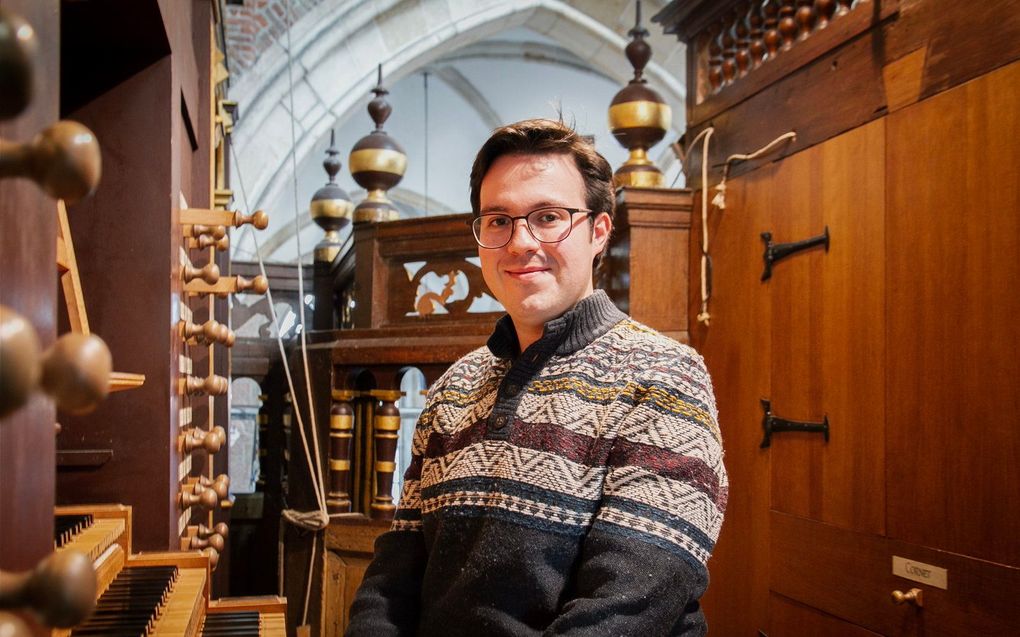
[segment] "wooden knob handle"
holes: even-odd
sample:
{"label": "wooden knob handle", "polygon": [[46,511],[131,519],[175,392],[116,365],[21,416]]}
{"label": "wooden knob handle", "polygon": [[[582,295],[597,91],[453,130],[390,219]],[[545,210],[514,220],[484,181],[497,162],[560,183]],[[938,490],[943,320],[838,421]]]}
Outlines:
{"label": "wooden knob handle", "polygon": [[225,474],[220,474],[213,481],[204,476],[200,476],[199,483],[201,486],[209,488],[215,491],[220,500],[224,500],[228,498],[230,481],[229,475]]}
{"label": "wooden knob handle", "polygon": [[208,556],[209,560],[210,570],[216,570],[218,564],[220,553],[219,551],[212,547],[208,547],[201,550],[201,553]]}
{"label": "wooden knob handle", "polygon": [[200,279],[211,285],[216,283],[220,277],[219,267],[215,263],[211,262],[200,268],[197,268],[190,264],[184,265],[182,272],[183,279],[186,283],[196,279]]}
{"label": "wooden knob handle", "polygon": [[92,612],[95,604],[97,582],[92,560],[86,555],[78,551],[66,550],[46,556],[32,571],[20,573],[9,573],[0,571],[0,608],[28,608],[47,626],[62,628],[71,627],[79,623]]}
{"label": "wooden knob handle", "polygon": [[894,590],[891,594],[892,601],[896,604],[910,603],[923,608],[923,591],[918,588],[912,588],[905,593],[899,590]]}
{"label": "wooden knob handle", "polygon": [[191,507],[196,505],[205,510],[209,511],[214,509],[219,505],[220,499],[217,492],[198,483],[196,483],[190,492],[182,485],[178,500],[182,510],[186,510]]}
{"label": "wooden knob handle", "polygon": [[33,63],[38,48],[36,35],[33,28],[23,18],[0,7],[0,120],[11,119],[23,111],[31,101],[33,94]]}
{"label": "wooden knob handle", "polygon": [[259,230],[263,230],[268,227],[269,219],[268,214],[262,210],[258,210],[250,215],[244,215],[239,212],[234,212],[233,221],[233,226],[238,227],[249,223]]}
{"label": "wooden knob handle", "polygon": [[42,389],[52,397],[60,410],[74,414],[83,414],[92,411],[109,393],[110,376],[112,371],[112,356],[104,341],[97,336],[77,333],[66,333],[43,355],[41,382]]}
{"label": "wooden knob handle", "polygon": [[33,326],[23,317],[6,306],[0,305],[0,418],[20,408],[27,400],[38,383],[41,371],[41,354],[39,342]]}
{"label": "wooden knob handle", "polygon": [[251,279],[247,279],[237,274],[235,292],[251,292],[257,294],[265,294],[269,286],[268,281],[263,275],[258,275]]}
{"label": "wooden knob handle", "polygon": [[20,176],[32,179],[50,196],[73,203],[93,192],[99,182],[101,174],[101,155],[98,143],[94,135],[87,127],[73,121],[61,121],[39,133],[29,144],[0,141],[0,177]]}
{"label": "wooden knob handle", "polygon": [[222,552],[225,546],[225,537],[214,533],[205,538],[198,537],[196,536],[191,538],[189,547],[192,549],[202,549],[210,547],[218,552]]}
{"label": "wooden knob handle", "polygon": [[24,620],[11,613],[4,612],[0,612],[0,636],[7,637],[32,637],[33,633]]}
{"label": "wooden knob handle", "polygon": [[196,395],[204,393],[213,396],[226,394],[229,387],[229,383],[226,378],[216,375],[210,375],[204,378],[189,376],[185,377],[184,382],[184,386],[185,392],[189,395]]}
{"label": "wooden knob handle", "polygon": [[229,528],[227,524],[223,522],[221,522],[214,525],[211,529],[207,526],[203,524],[199,524],[197,532],[198,537],[206,538],[214,534],[219,535],[225,539],[229,538]]}
{"label": "wooden knob handle", "polygon": [[196,224],[191,227],[190,235],[201,240],[207,237],[217,241],[226,238],[226,227],[222,225],[214,225]]}
{"label": "wooden knob handle", "polygon": [[215,454],[221,449],[226,440],[226,433],[222,426],[216,426],[210,431],[205,431],[197,428],[193,429],[184,437],[184,450],[189,453],[199,448],[203,449],[209,454]]}
{"label": "wooden knob handle", "polygon": [[[213,247],[220,251],[224,251],[228,250],[230,243],[228,235],[216,238],[208,234],[200,234],[196,241],[196,247],[203,249]],[[223,226],[217,226],[217,228],[223,228]]]}

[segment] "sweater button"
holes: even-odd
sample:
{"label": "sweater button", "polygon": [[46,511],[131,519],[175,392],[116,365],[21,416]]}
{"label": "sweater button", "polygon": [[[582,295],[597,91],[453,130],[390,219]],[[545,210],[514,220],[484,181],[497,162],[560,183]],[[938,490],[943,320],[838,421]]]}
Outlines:
{"label": "sweater button", "polygon": [[506,426],[508,418],[504,415],[499,415],[494,418],[494,425],[495,429],[502,429]]}
{"label": "sweater button", "polygon": [[506,388],[506,393],[510,396],[515,396],[521,389],[519,385],[515,384],[509,384]]}

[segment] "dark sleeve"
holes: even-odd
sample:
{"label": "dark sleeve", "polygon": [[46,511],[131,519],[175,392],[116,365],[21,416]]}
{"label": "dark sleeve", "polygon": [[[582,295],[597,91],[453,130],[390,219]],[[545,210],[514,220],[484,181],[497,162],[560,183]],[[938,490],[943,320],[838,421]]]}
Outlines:
{"label": "dark sleeve", "polygon": [[610,455],[600,508],[582,548],[581,560],[557,619],[547,628],[546,635],[702,635],[706,629],[698,601],[708,584],[707,562],[719,533],[728,494],[728,482],[722,459],[722,447],[711,383],[701,358],[687,347],[648,369],[634,388],[634,405],[623,419]]}
{"label": "dark sleeve", "polygon": [[367,570],[350,609],[350,619],[345,635],[349,637],[381,637],[405,635],[415,635],[418,622],[421,584],[426,558],[421,531],[391,531],[376,539],[374,557]]}
{"label": "dark sleeve", "polygon": [[411,463],[405,473],[401,496],[391,530],[377,538],[374,548],[374,557],[367,570],[350,609],[350,619],[345,636],[350,637],[383,637],[416,634],[420,611],[421,588],[427,557],[422,528],[420,484],[422,463],[429,436],[434,408],[428,400],[414,432]]}

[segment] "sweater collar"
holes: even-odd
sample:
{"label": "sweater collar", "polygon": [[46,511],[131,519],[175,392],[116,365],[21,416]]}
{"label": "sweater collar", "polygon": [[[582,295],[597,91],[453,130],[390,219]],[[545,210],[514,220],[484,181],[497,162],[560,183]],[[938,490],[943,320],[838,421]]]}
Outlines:
{"label": "sweater collar", "polygon": [[[622,319],[627,318],[625,314],[616,307],[603,290],[599,289],[579,302],[572,308],[559,317],[545,323],[542,337],[531,346],[537,350],[560,355],[570,354],[576,352],[607,332]],[[487,346],[494,356],[505,359],[513,359],[519,355],[519,343],[513,321],[509,315],[505,315],[497,321],[493,334],[488,339]]]}

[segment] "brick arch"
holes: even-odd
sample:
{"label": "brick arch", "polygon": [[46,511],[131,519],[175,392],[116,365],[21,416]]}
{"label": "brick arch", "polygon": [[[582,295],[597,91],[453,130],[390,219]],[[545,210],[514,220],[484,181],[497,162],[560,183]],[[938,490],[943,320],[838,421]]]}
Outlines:
{"label": "brick arch", "polygon": [[[289,0],[304,11],[291,27],[292,66],[279,43],[287,44],[282,33],[231,86],[231,96],[240,102],[241,115],[232,135],[238,161],[236,171],[243,178],[250,207],[276,200],[290,183],[290,72],[294,85],[296,124],[295,164],[300,166],[309,153],[321,153],[320,142],[330,129],[361,109],[375,81],[376,64],[382,63],[388,85],[447,54],[511,27],[524,26],[544,34],[622,85],[630,78],[630,68],[623,56],[626,36],[560,0],[480,0],[470,3],[421,3],[414,0],[385,0],[369,3],[347,1],[339,3]],[[679,115],[683,112],[684,89],[680,80],[654,61],[646,70],[646,75]],[[257,0],[256,5],[278,3],[282,0]],[[665,52],[656,51],[656,59],[665,59]],[[311,107],[303,108],[308,99],[315,101]]]}

